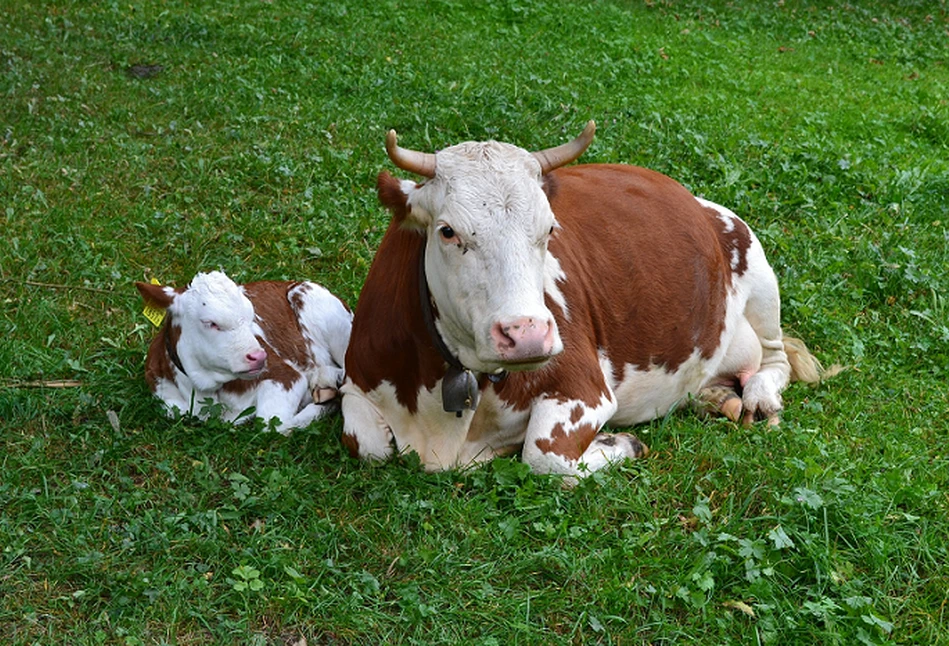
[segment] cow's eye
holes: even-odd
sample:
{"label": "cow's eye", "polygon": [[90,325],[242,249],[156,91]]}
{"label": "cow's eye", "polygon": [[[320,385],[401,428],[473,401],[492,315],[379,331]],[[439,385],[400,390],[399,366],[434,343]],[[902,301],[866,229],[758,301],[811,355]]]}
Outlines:
{"label": "cow's eye", "polygon": [[450,226],[444,225],[439,228],[439,232],[443,239],[447,241],[455,237],[455,232]]}
{"label": "cow's eye", "polygon": [[206,329],[216,330],[220,329],[219,325],[215,322],[210,320],[203,320],[202,323]]}

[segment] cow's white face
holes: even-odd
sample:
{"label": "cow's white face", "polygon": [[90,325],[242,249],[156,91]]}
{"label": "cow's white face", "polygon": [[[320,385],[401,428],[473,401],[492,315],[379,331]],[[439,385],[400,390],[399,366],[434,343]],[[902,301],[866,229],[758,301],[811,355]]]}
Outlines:
{"label": "cow's white face", "polygon": [[456,354],[463,365],[478,372],[533,369],[541,366],[564,349],[552,314],[545,304],[544,291],[548,241],[557,224],[542,186],[541,166],[529,152],[514,146],[496,142],[466,143],[437,152],[435,176],[424,184],[401,183],[409,204],[406,225],[424,228],[427,239],[425,264],[429,288],[437,311],[437,325],[449,349]]}
{"label": "cow's white face", "polygon": [[176,295],[168,309],[174,324],[180,326],[181,332],[176,349],[184,370],[199,389],[211,390],[236,379],[255,379],[265,370],[267,355],[254,335],[260,332],[253,306],[240,287],[223,273],[218,271],[198,274],[184,292]]}

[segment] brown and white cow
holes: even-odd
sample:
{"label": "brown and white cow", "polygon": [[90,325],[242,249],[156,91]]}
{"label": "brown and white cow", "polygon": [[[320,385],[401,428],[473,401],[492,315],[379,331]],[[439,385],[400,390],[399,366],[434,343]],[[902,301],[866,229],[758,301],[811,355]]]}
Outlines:
{"label": "brown and white cow", "polygon": [[342,367],[351,329],[352,315],[341,301],[320,285],[311,282],[261,281],[238,285],[221,271],[197,274],[185,290],[137,282],[136,287],[148,304],[167,310],[165,322],[150,346],[146,361],[146,380],[156,397],[161,400],[168,415],[192,414],[205,420],[213,408],[220,408],[221,417],[228,421],[248,421],[245,411],[254,406],[256,416],[266,421],[277,418],[276,430],[284,434],[303,427],[334,409],[325,403],[334,398],[345,374]]}
{"label": "brown and white cow", "polygon": [[430,155],[398,147],[394,130],[387,137],[388,154],[397,167],[429,178],[421,184],[382,173],[377,181],[380,200],[393,214],[357,304],[343,387],[344,442],[355,456],[382,460],[397,451],[416,451],[427,470],[459,467],[517,451],[535,471],[579,476],[618,460],[642,456],[647,450],[632,434],[601,432],[603,425],[626,426],[651,420],[690,400],[750,424],[757,417],[777,424],[784,389],[792,375],[791,356],[801,377],[814,381],[816,361],[802,346],[794,353],[781,334],[778,282],[750,228],[730,210],[696,197],[672,179],[647,169],[624,165],[565,165],[579,157],[593,139],[593,121],[574,142],[533,154],[512,145],[493,141],[463,143]]}

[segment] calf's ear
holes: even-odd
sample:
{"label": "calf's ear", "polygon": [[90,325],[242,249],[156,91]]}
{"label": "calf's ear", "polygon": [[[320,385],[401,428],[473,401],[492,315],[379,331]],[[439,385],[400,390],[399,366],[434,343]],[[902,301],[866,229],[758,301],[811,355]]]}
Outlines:
{"label": "calf's ear", "polygon": [[166,309],[172,304],[176,293],[173,289],[163,286],[140,282],[136,282],[135,285],[145,302],[159,308]]}
{"label": "calf's ear", "polygon": [[399,180],[386,171],[382,171],[377,178],[377,192],[381,204],[391,212],[396,223],[403,227],[413,229],[422,229],[427,226],[428,220],[422,212],[408,204],[408,197],[420,185],[410,180]]}

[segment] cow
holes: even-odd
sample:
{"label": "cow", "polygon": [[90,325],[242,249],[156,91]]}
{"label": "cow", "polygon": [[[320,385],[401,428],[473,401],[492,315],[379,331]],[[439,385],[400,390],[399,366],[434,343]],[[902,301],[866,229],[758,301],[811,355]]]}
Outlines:
{"label": "cow", "polygon": [[261,281],[238,285],[223,272],[198,273],[187,288],[179,289],[140,282],[135,283],[146,304],[167,310],[164,322],[151,343],[146,357],[145,376],[149,387],[171,417],[187,414],[206,419],[217,411],[225,421],[243,422],[253,418],[246,412],[253,406],[256,416],[268,423],[276,417],[274,429],[287,436],[294,428],[302,428],[331,411],[344,375],[343,365],[352,325],[352,313],[342,302],[323,287],[312,282]]}
{"label": "cow", "polygon": [[815,382],[819,364],[802,343],[782,335],[778,283],[757,238],[735,212],[694,195],[674,180],[645,168],[615,164],[572,165],[592,141],[596,126],[592,120],[574,141],[534,153],[500,141],[467,142],[428,154],[400,147],[394,130],[387,133],[387,154],[399,169],[425,177],[425,181],[399,180],[383,171],[376,182],[380,201],[392,214],[357,304],[342,393],[343,442],[353,456],[380,461],[398,452],[416,452],[426,470],[461,468],[517,451],[534,472],[579,478],[616,461],[644,456],[649,449],[629,432],[603,432],[603,426],[626,427],[660,417],[688,402],[736,421],[778,423],[783,391],[791,378]]}

